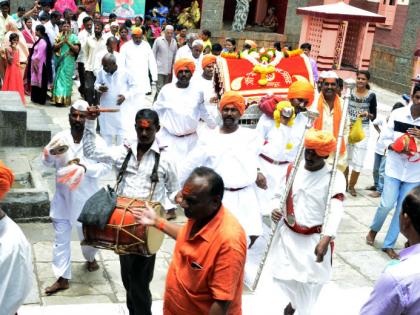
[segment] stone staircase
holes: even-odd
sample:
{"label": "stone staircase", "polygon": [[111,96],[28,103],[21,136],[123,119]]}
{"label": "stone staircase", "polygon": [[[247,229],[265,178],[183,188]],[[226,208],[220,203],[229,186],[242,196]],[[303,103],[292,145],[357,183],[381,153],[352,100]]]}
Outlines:
{"label": "stone staircase", "polygon": [[45,145],[51,140],[51,129],[52,123],[50,119],[43,110],[34,108],[27,108],[22,103],[19,94],[16,92],[0,92],[0,146],[27,147],[40,147]]}

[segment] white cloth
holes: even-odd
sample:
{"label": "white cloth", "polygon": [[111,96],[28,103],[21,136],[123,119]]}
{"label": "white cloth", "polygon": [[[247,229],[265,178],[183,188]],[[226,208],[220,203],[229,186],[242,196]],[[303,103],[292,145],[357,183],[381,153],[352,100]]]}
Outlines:
{"label": "white cloth", "polygon": [[192,80],[194,84],[200,88],[203,93],[204,101],[207,111],[220,126],[222,122],[218,108],[218,103],[211,102],[210,100],[216,97],[217,97],[217,95],[214,88],[214,84],[212,79],[210,80],[205,79],[202,75],[200,76],[193,76]]}
{"label": "white cloth", "polygon": [[262,220],[260,215],[257,191],[258,188],[255,183],[257,178],[258,158],[259,151],[263,142],[256,130],[239,127],[237,131],[229,134],[225,134],[221,133],[219,128],[202,137],[194,150],[190,153],[180,169],[180,182],[183,183],[195,167],[202,166],[206,166],[214,169],[223,179],[225,188],[234,189],[240,189],[236,191],[225,190],[223,201],[224,206],[234,214],[241,224],[247,235],[262,235]]}
{"label": "white cloth", "polygon": [[365,138],[361,141],[355,144],[348,144],[347,148],[348,158],[348,164],[350,168],[354,171],[359,172],[361,172],[363,168],[366,156],[368,150],[369,136],[369,125],[364,125],[363,130],[365,134]]}
{"label": "white cloth", "polygon": [[141,88],[140,92],[146,93],[151,92],[151,88],[149,78],[149,70],[151,74],[152,81],[157,82],[157,66],[156,61],[151,48],[147,41],[143,41],[137,46],[131,39],[121,47],[120,53],[123,60],[125,60],[125,68],[131,70],[134,79]]}
{"label": "white cloth", "polygon": [[[410,162],[408,156],[404,154],[400,154],[390,150],[388,150],[387,156],[387,160],[385,168],[385,173],[386,175],[397,179],[404,182],[413,183],[420,183],[420,162]],[[382,132],[383,142],[387,148],[398,138],[404,134],[400,132],[394,131],[394,122],[397,121],[414,125],[420,127],[420,117],[413,119],[410,111],[412,105],[397,109],[391,112],[386,128]],[[410,159],[415,160],[419,158],[420,152]]]}
{"label": "white cloth", "polygon": [[19,226],[6,215],[0,222],[0,306],[0,315],[14,315],[22,304],[29,293],[31,289],[33,281],[33,271],[31,251],[31,246]]}
{"label": "white cloth", "polygon": [[[202,61],[204,56],[202,52],[199,57],[200,58],[194,58],[192,51],[188,45],[183,45],[185,46],[180,47],[177,52],[175,56],[175,61],[176,61],[182,58],[186,58],[190,59],[194,62],[195,66],[195,70],[193,76],[193,78],[197,78],[202,76],[203,71],[202,66]],[[175,72],[173,76],[175,78],[174,82],[176,81],[176,77]]]}
{"label": "white cloth", "polygon": [[[282,224],[273,241],[273,276],[278,279],[285,280],[293,280],[305,283],[315,283],[322,284],[328,282],[331,276],[331,251],[329,247],[322,263],[317,263],[314,251],[320,239],[320,234],[305,235],[294,232],[287,225]],[[295,178],[292,189],[292,194],[295,217],[297,223],[302,226],[307,227],[313,227],[323,224],[328,193],[328,189],[331,173],[331,168],[327,163],[322,169],[312,172],[305,169],[304,165],[300,165]],[[345,189],[346,185],[344,176],[341,172],[337,172],[332,195],[331,207],[327,223],[323,228],[324,235],[333,237],[335,236],[343,214],[343,202],[333,196],[340,194],[345,194]]]}
{"label": "white cloth", "polygon": [[163,86],[153,107],[157,112],[159,116],[162,128],[159,132],[159,138],[162,144],[169,146],[168,150],[172,154],[174,159],[177,163],[184,160],[189,152],[193,149],[197,141],[197,130],[200,118],[204,120],[210,128],[215,128],[217,124],[212,116],[208,112],[204,104],[203,92],[192,80],[187,88],[178,88],[175,83],[170,83]]}
{"label": "white cloth", "polygon": [[84,18],[90,16],[84,11],[80,13],[77,19],[77,24],[79,29],[81,29],[83,26],[83,20]]}
{"label": "white cloth", "polygon": [[[55,232],[55,236],[53,250],[53,255],[52,266],[53,272],[56,278],[62,277],[66,279],[72,279],[71,266],[71,240],[72,228],[75,224],[77,231],[78,237],[81,242],[84,238],[82,224],[79,222],[72,223],[68,220],[64,219],[52,219]],[[90,246],[81,246],[82,253],[87,262],[93,262],[98,249]]]}
{"label": "white cloth", "polygon": [[383,133],[382,131],[386,129],[383,128],[386,128],[387,124],[387,119],[386,119],[383,117],[378,117],[373,121],[373,125],[379,127],[380,131],[381,129],[381,133],[379,135],[375,148],[375,153],[382,155],[386,155],[385,154],[387,148],[385,144],[384,145],[383,140],[381,136]]}
{"label": "white cloth", "polygon": [[[98,163],[85,157],[83,153],[83,140],[78,144],[74,143],[70,130],[64,130],[54,137],[60,138],[70,147],[65,154],[56,156],[51,155],[43,156],[43,161],[44,165],[58,169],[66,165],[67,162],[76,158],[80,158],[80,163],[86,166],[86,172],[84,177],[78,188],[71,192],[68,187],[63,184],[56,183],[56,192],[51,202],[50,215],[51,219],[62,219],[69,220],[73,225],[76,221],[85,203],[93,194],[99,190],[98,179],[107,173],[111,170],[110,166],[102,163]],[[97,140],[97,146],[105,146],[105,144],[99,136]]]}
{"label": "white cloth", "polygon": [[[120,107],[120,112],[110,113],[103,113],[99,116],[100,130],[101,135],[108,136],[117,135],[122,136],[127,132],[129,132],[129,127],[134,129],[134,117],[128,115],[132,115],[131,107],[135,107],[136,100],[134,100],[138,87],[135,82],[130,73],[123,69],[118,68],[113,74],[108,73],[101,69],[98,73],[95,83],[95,88],[99,93],[99,88],[102,84],[108,87],[108,92],[101,92],[100,102],[100,106],[104,108],[111,108]],[[118,95],[122,95],[125,97],[125,101],[119,106],[117,104]]]}
{"label": "white cloth", "polygon": [[55,40],[57,36],[59,33],[59,29],[58,25],[53,25],[50,20],[48,22],[44,24],[44,25],[46,32],[46,33],[49,38],[51,45],[54,46]]}
{"label": "white cloth", "polygon": [[192,54],[191,48],[187,45],[185,45],[181,47],[177,50],[175,57],[175,61],[179,60],[177,59],[185,58],[192,59],[194,58]]}
{"label": "white cloth", "polygon": [[99,39],[96,38],[94,33],[88,37],[85,44],[83,48],[84,49],[85,63],[85,71],[89,71],[93,72],[96,77],[98,73],[102,66],[102,58],[108,53],[106,45],[106,40],[103,34]]}
{"label": "white cloth", "polygon": [[91,32],[90,34],[86,29],[82,29],[77,35],[81,46],[81,48],[77,58],[77,62],[84,63],[86,62],[86,57],[84,52],[86,43],[89,36],[91,36]]}
{"label": "white cloth", "polygon": [[152,50],[157,63],[158,74],[162,74],[167,75],[171,74],[176,52],[177,52],[177,45],[176,40],[172,37],[170,44],[163,35],[155,40]]}

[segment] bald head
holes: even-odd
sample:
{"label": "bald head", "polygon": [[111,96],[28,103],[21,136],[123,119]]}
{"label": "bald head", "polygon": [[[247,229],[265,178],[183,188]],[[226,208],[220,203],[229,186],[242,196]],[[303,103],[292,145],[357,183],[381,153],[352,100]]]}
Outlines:
{"label": "bald head", "polygon": [[116,59],[115,55],[111,54],[112,53],[108,53],[103,57],[102,61],[102,65],[105,72],[113,74],[117,69],[119,67],[117,66]]}

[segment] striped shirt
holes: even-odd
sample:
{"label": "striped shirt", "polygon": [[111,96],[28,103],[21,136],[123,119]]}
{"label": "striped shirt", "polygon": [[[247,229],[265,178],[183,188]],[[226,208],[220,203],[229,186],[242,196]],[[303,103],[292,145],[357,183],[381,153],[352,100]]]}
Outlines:
{"label": "striped shirt", "polygon": [[155,162],[155,154],[156,152],[161,154],[159,163],[158,172],[159,181],[151,199],[163,204],[167,193],[168,198],[173,200],[175,195],[179,190],[179,185],[174,166],[174,163],[169,160],[167,152],[160,150],[157,140],[155,140],[150,148],[142,157],[140,161],[137,161],[137,140],[131,141],[129,143],[114,147],[97,147],[95,143],[96,134],[95,121],[86,119],[83,145],[84,155],[95,161],[111,164],[119,171],[130,149],[133,153],[128,163],[127,169],[125,173],[122,181],[118,188],[117,195],[143,199],[148,199],[152,185],[150,178]]}

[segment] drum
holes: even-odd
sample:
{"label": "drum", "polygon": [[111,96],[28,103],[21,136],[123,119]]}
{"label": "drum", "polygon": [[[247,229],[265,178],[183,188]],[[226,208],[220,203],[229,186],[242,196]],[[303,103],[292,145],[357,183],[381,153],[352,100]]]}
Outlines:
{"label": "drum", "polygon": [[[119,196],[117,199],[117,205],[106,226],[103,230],[95,226],[83,225],[84,240],[81,244],[92,246],[97,248],[113,250],[117,254],[121,255],[130,254],[136,254],[144,256],[149,256],[154,254],[159,250],[164,238],[164,233],[155,228],[136,223],[132,211],[134,209],[142,208],[146,205],[144,200]],[[164,210],[160,203],[156,202],[148,202],[158,216],[164,216]]]}

